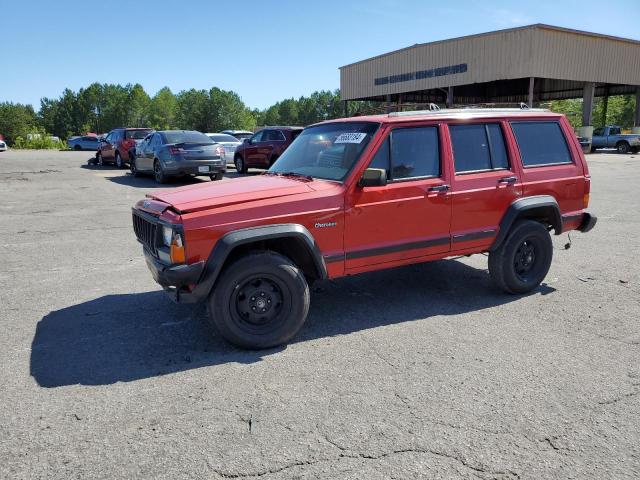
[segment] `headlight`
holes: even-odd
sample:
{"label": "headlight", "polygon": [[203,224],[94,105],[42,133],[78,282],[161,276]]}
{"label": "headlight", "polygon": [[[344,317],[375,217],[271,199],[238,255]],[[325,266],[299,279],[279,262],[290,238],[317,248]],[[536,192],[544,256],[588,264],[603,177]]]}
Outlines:
{"label": "headlight", "polygon": [[171,246],[171,244],[173,237],[173,230],[172,228],[167,226],[163,226],[162,228],[163,244],[166,246]]}

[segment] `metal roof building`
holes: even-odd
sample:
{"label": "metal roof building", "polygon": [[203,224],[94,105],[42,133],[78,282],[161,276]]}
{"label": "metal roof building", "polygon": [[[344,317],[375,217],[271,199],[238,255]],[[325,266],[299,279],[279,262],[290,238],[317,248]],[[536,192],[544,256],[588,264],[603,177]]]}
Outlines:
{"label": "metal roof building", "polygon": [[520,102],[532,103],[557,99],[584,98],[583,125],[592,125],[592,104],[594,96],[604,96],[636,93],[636,107],[635,124],[640,127],[640,41],[539,24],[416,45],[344,66],[340,68],[341,100],[371,100],[392,103],[422,103],[431,102],[453,104]]}

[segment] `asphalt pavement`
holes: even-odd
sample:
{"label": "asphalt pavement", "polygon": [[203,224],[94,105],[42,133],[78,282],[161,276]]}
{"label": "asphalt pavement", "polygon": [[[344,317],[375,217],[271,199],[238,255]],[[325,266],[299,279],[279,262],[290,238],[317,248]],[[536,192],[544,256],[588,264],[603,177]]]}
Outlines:
{"label": "asphalt pavement", "polygon": [[[0,478],[111,478],[410,479],[421,478],[544,479],[616,479],[640,477],[640,155],[593,154],[588,156],[592,177],[591,209],[600,220],[589,234],[572,233],[569,250],[567,234],[554,238],[554,262],[543,286],[528,296],[511,296],[497,291],[489,280],[486,257],[479,255],[322,282],[313,287],[309,318],[290,346],[251,353],[227,345],[207,324],[205,308],[173,304],[153,282],[131,228],[130,206],[157,187],[151,178],[133,178],[127,171],[87,165],[91,152],[8,151],[0,154],[0,441]],[[170,187],[207,180],[174,181]]]}

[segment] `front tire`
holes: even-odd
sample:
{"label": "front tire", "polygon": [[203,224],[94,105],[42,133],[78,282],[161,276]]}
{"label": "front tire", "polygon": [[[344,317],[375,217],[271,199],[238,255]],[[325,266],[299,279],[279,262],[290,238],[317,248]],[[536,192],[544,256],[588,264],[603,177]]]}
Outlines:
{"label": "front tire", "polygon": [[154,163],[154,177],[157,183],[162,184],[167,183],[168,179],[168,177],[165,173],[162,166],[160,161],[156,160]]}
{"label": "front tire", "polygon": [[236,169],[239,174],[246,174],[247,172],[247,168],[244,159],[241,155],[239,155],[235,157],[234,162]]}
{"label": "front tire", "polygon": [[553,252],[553,248],[549,232],[543,224],[532,220],[522,220],[515,224],[507,238],[499,248],[489,253],[489,272],[494,283],[505,292],[513,294],[521,294],[529,292],[538,287],[547,274],[551,264]]}
{"label": "front tire", "polygon": [[624,142],[619,142],[616,146],[617,152],[621,154],[626,154],[630,152],[630,145],[626,142],[622,141]]}
{"label": "front tire", "polygon": [[82,149],[83,148],[79,145],[77,143],[74,147],[74,150],[77,151],[81,151]]}
{"label": "front tire", "polygon": [[139,174],[136,164],[136,159],[135,157],[131,157],[130,164],[130,170],[131,174],[135,177],[137,177]]}
{"label": "front tire", "polygon": [[259,349],[273,347],[285,343],[295,335],[305,322],[308,312],[310,300],[309,288],[302,271],[286,257],[277,253],[268,251],[249,254],[232,263],[223,273],[209,298],[209,310],[212,323],[226,340],[239,347],[251,349]]}
{"label": "front tire", "polygon": [[98,166],[102,167],[104,163],[103,164],[103,159],[101,154],[102,153],[98,152],[96,154],[96,162]]}
{"label": "front tire", "polygon": [[124,163],[122,160],[120,153],[116,151],[115,156],[115,163],[116,167],[121,169],[124,168]]}

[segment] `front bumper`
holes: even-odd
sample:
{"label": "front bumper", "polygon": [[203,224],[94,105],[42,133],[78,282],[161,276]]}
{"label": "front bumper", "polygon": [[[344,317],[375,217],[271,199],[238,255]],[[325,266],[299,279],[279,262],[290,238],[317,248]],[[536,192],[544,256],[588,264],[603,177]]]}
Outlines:
{"label": "front bumper", "polygon": [[187,289],[187,287],[196,285],[200,279],[206,262],[202,261],[193,264],[173,265],[167,265],[159,261],[148,249],[144,248],[145,259],[148,267],[155,281],[160,284],[174,301],[182,303],[194,303],[198,300]]}
{"label": "front bumper", "polygon": [[597,222],[597,217],[585,212],[582,219],[581,223],[577,229],[579,232],[586,233],[593,229]]}

